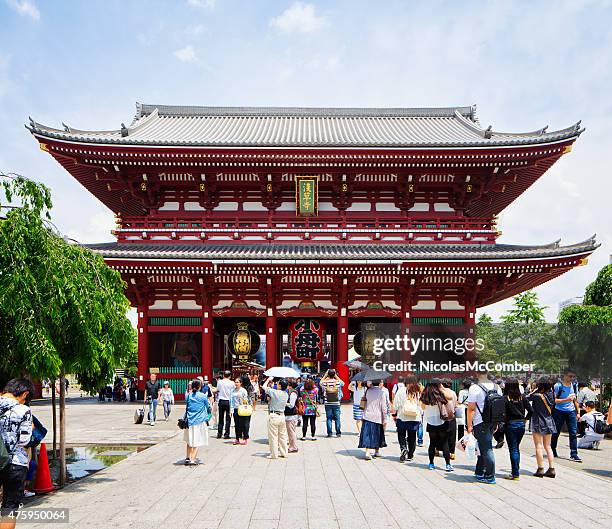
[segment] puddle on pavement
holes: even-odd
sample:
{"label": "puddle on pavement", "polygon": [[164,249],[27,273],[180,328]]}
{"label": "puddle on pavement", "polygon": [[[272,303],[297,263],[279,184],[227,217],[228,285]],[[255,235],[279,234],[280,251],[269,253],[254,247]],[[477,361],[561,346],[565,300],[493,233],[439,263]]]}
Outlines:
{"label": "puddle on pavement", "polygon": [[[108,445],[93,445],[89,446],[75,446],[66,448],[66,455],[68,479],[71,482],[81,479],[96,472],[134,455],[146,449],[152,445],[128,445],[124,446]],[[52,459],[52,450],[48,450],[51,474],[53,482],[57,482],[59,471],[59,460]]]}

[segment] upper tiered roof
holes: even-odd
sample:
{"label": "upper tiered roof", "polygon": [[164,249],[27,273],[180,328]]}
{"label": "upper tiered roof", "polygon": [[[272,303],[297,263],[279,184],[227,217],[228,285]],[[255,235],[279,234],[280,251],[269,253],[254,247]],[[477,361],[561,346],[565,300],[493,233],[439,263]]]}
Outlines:
{"label": "upper tiered roof", "polygon": [[546,127],[535,131],[522,133],[504,133],[482,128],[477,120],[475,106],[436,108],[312,108],[270,107],[218,107],[151,105],[138,103],[136,116],[130,126],[108,131],[85,131],[64,125],[64,130],[49,127],[31,120],[28,129],[35,135],[60,140],[83,143],[130,145],[169,145],[215,147],[335,147],[351,148],[486,147],[536,145],[563,141],[578,137],[583,130],[579,122],[565,129],[549,132]]}

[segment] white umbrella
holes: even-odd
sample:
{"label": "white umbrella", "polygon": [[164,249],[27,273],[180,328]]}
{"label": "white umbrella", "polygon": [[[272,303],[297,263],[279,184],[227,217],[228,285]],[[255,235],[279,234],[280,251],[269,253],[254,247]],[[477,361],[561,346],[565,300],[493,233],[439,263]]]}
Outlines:
{"label": "white umbrella", "polygon": [[265,371],[264,374],[269,377],[280,378],[298,378],[302,375],[293,368],[287,367],[274,367]]}

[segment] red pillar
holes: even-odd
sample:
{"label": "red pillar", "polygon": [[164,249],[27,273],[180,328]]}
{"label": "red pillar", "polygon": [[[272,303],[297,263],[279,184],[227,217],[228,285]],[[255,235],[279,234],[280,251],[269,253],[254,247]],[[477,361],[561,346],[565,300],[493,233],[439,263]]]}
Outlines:
{"label": "red pillar", "polygon": [[148,351],[149,347],[148,342],[148,306],[144,305],[140,305],[138,308],[138,320],[137,324],[138,340],[138,390],[144,390],[146,382],[149,377],[149,358]]}
{"label": "red pillar", "polygon": [[202,349],[201,354],[202,376],[208,376],[210,381],[212,380],[213,372],[213,318],[211,309],[205,309],[202,315]]}
{"label": "red pillar", "polygon": [[277,347],[278,347],[277,328],[277,318],[274,309],[269,308],[267,309],[266,324],[266,369],[279,365]]}
{"label": "red pillar", "polygon": [[[348,360],[349,329],[348,326],[349,321],[346,308],[339,308],[339,314],[337,320],[336,358],[335,370],[347,387],[349,382],[349,367],[343,364]],[[346,387],[343,394],[347,399],[350,395]]]}

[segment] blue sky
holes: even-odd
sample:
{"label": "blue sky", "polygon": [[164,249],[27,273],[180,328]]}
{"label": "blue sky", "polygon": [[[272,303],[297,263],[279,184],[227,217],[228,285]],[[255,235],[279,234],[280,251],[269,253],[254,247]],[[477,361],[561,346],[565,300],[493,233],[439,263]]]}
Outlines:
{"label": "blue sky", "polygon": [[[596,232],[602,245],[586,265],[537,289],[541,298],[549,307],[548,318],[556,317],[558,301],[580,294],[612,252],[612,191],[609,158],[612,147],[612,2],[604,0],[481,2],[336,1],[226,0],[128,1],[0,0],[0,168],[44,181],[54,190],[54,220],[63,232],[85,243],[111,240],[112,214],[39,148],[23,126],[29,116],[50,126],[64,122],[80,129],[114,129],[132,120],[135,101],[166,104],[312,106],[444,106],[477,104],[481,125],[509,131],[533,130],[548,124],[552,129],[565,127],[582,118],[586,130],[571,152],[501,215],[502,243],[541,244],[561,238],[564,243],[578,242]],[[495,317],[508,307],[507,301],[486,309]]]}

